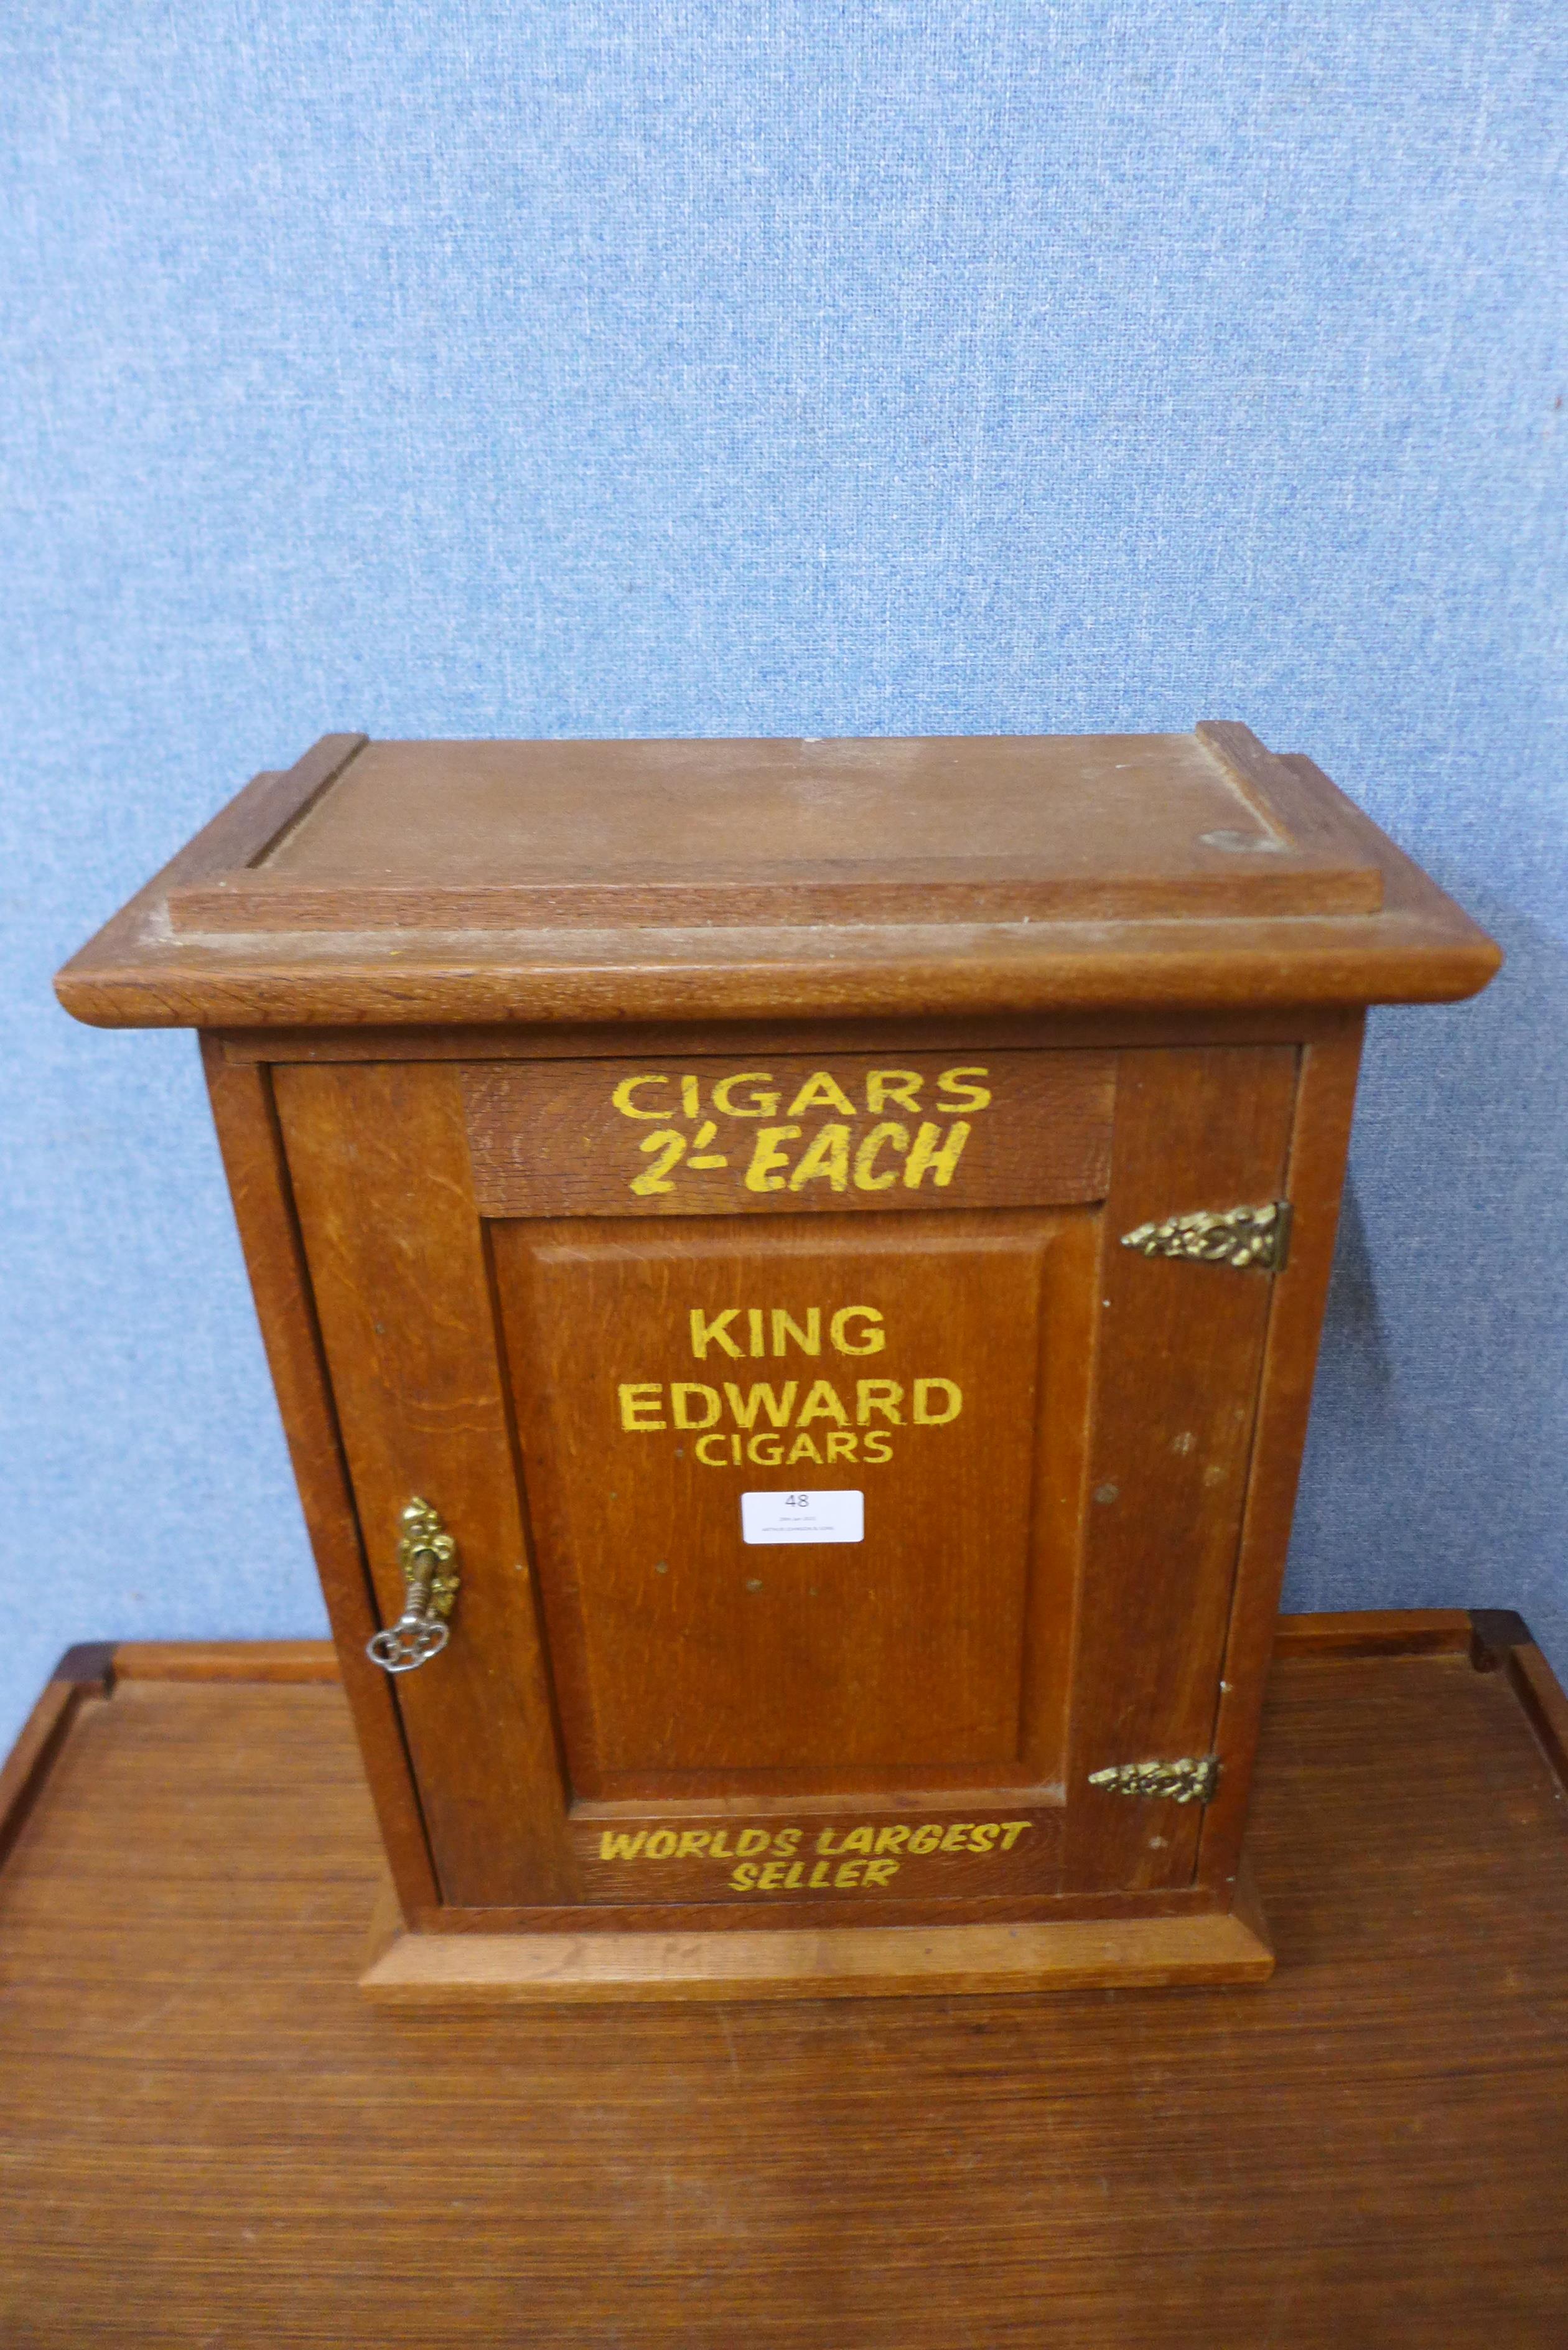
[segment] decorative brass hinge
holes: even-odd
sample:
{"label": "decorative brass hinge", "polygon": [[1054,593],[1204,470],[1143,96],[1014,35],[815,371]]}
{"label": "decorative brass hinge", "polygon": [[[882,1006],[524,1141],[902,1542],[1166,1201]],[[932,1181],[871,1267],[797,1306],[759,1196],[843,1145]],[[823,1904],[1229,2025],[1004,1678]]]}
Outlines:
{"label": "decorative brass hinge", "polygon": [[1214,1794],[1219,1774],[1219,1759],[1213,1754],[1160,1762],[1146,1762],[1106,1768],[1089,1774],[1089,1785],[1133,1797],[1167,1799],[1180,1804],[1194,1802],[1206,1804]]}
{"label": "decorative brass hinge", "polygon": [[1288,1255],[1292,1214],[1289,1201],[1277,1201],[1260,1206],[1240,1206],[1225,1211],[1198,1211],[1178,1214],[1158,1222],[1147,1222],[1122,1236],[1122,1244],[1149,1257],[1172,1257],[1274,1273],[1283,1270]]}

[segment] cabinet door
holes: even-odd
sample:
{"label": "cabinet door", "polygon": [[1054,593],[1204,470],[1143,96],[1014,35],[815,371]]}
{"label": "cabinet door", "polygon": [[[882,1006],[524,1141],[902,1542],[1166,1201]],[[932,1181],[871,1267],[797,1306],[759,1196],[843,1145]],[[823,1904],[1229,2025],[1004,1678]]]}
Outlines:
{"label": "cabinet door", "polygon": [[399,1683],[399,1700],[444,1899],[456,1908],[651,1922],[805,1923],[844,1916],[1002,1915],[1191,1881],[1196,1808],[1130,1801],[1089,1784],[1104,1766],[1209,1750],[1272,1284],[1264,1274],[1144,1258],[1117,1245],[1131,1226],[1185,1209],[1270,1200],[1283,1185],[1296,1056],[1282,1046],[1105,1054],[1057,1052],[716,1060],[286,1067],[277,1073],[278,1108],[368,1559],[386,1620],[400,1611],[399,1513],[416,1492],[439,1509],[457,1541],[462,1582],[448,1649]]}

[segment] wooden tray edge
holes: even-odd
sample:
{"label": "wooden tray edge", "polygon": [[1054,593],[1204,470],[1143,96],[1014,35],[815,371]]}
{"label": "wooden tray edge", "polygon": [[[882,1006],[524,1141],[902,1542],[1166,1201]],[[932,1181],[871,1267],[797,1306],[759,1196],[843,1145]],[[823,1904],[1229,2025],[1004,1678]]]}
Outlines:
{"label": "wooden tray edge", "polygon": [[8,1856],[64,1746],[73,1721],[84,1701],[108,1698],[113,1690],[115,1648],[111,1642],[76,1645],[64,1652],[35,1704],[0,1772],[0,1866]]}
{"label": "wooden tray edge", "polygon": [[[1531,1639],[1521,1618],[1509,1611],[1449,1609],[1354,1611],[1280,1616],[1273,1649],[1276,1656],[1418,1655],[1473,1650],[1479,1624],[1517,1626],[1516,1641]],[[329,1640],[124,1642],[106,1646],[117,1679],[332,1682],[339,1678],[335,1648]]]}
{"label": "wooden tray edge", "polygon": [[[82,1703],[110,1697],[119,1679],[208,1683],[254,1681],[320,1686],[338,1681],[336,1654],[329,1641],[80,1643],[63,1653],[0,1770],[0,1867],[4,1865],[64,1746]],[[1285,1616],[1278,1620],[1275,1658],[1324,1660],[1467,1654],[1477,1671],[1501,1671],[1557,1780],[1568,1789],[1568,1698],[1521,1617],[1511,1610],[1373,1611]],[[1062,1934],[1062,1927],[934,1929],[933,1932],[983,1935]],[[911,1933],[919,1929],[856,1929],[844,1931]],[[1099,1924],[1085,1924],[1085,1930],[1110,1930]]]}

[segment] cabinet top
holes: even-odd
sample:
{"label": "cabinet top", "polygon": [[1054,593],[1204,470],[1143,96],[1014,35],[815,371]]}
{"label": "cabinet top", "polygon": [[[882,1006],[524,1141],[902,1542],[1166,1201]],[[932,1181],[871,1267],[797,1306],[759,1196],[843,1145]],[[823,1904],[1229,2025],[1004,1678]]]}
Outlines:
{"label": "cabinet top", "polygon": [[401,742],[326,736],[289,771],[260,775],[59,973],[60,1000],[77,1017],[107,1025],[295,1026],[926,1014],[1339,1003],[1462,997],[1485,984],[1501,959],[1492,942],[1305,758],[1274,756],[1244,725],[1209,722],[1189,733],[845,741]]}

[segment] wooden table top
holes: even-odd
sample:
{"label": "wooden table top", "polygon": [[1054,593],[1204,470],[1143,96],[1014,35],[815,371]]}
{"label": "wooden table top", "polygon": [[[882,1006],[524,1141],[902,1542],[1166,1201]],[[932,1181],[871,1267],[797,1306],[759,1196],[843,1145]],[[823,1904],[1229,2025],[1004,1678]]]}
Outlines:
{"label": "wooden table top", "polygon": [[355,1987],[380,1862],[357,1752],[327,1653],[315,1648],[119,1649],[108,1695],[101,1653],[51,1687],[0,1788],[11,1852],[0,1881],[0,2336],[7,2345],[514,2345],[847,2350],[1231,2350],[1568,2343],[1568,1710],[1534,1652],[1480,1620],[1488,1670],[1472,1669],[1464,1617],[1293,1619],[1277,1658],[1250,1847],[1281,1964],[1265,1989],[441,2013],[372,2008]]}

